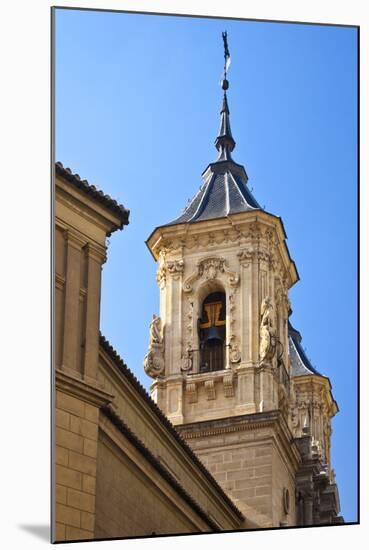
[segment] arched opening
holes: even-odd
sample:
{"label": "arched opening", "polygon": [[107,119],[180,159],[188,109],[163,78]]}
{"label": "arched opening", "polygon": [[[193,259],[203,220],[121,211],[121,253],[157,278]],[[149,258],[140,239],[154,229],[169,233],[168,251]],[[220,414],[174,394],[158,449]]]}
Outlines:
{"label": "arched opening", "polygon": [[207,295],[202,304],[201,313],[201,317],[199,321],[200,364],[199,372],[208,372],[221,370],[225,368],[225,352],[226,330],[226,298],[224,292],[218,291]]}

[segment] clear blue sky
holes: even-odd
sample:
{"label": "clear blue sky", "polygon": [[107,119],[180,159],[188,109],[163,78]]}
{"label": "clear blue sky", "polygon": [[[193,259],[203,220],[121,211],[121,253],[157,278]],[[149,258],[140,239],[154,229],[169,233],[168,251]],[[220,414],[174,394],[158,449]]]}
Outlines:
{"label": "clear blue sky", "polygon": [[110,238],[108,260],[103,269],[101,330],[147,389],[150,383],[141,366],[147,348],[150,318],[159,308],[159,293],[155,278],[156,265],[144,242],[155,227],[176,217],[199,188],[202,170],[217,156],[213,144],[218,128],[222,92],[219,86],[223,63],[221,32],[227,29],[231,56],[229,102],[233,135],[237,143],[233,159],[246,166],[250,187],[259,203],[269,211],[282,217],[288,236],[287,244],[302,279],[289,291],[293,309],[292,322],[302,334],[307,353],[316,369],[330,378],[340,411],[333,422],[332,454],[340,492],[342,513],[347,521],[357,520],[357,173],[357,51],[356,30],[352,28],[82,11],[57,9],[56,16],[56,159],[130,208],[130,225]]}

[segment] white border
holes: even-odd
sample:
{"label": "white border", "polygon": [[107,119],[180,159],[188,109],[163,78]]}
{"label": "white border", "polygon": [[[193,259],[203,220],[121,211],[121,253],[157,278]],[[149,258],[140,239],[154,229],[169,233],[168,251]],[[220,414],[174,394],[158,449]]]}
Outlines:
{"label": "white border", "polygon": [[[22,526],[46,526],[49,521],[49,412],[49,368],[50,362],[49,305],[50,273],[49,250],[50,205],[49,138],[50,116],[50,0],[20,1],[4,2],[2,8],[2,28],[0,33],[1,69],[1,193],[2,255],[1,286],[3,299],[1,305],[2,336],[1,385],[2,428],[1,435],[1,543],[6,548],[37,548],[46,544],[46,540],[32,534]],[[68,2],[60,0],[55,5],[191,14],[361,25],[361,98],[369,97],[368,81],[369,19],[365,12],[365,2],[358,0],[347,2],[328,1],[260,0],[245,2],[234,0],[121,1],[117,0]],[[205,536],[88,543],[101,549],[117,547],[169,550],[175,544],[177,548],[196,548],[215,544],[235,547],[264,548],[282,545],[286,548],[319,548],[326,544],[339,548],[358,547],[368,530],[369,520],[366,494],[361,497],[361,526],[309,529]],[[362,307],[361,336],[364,341],[368,318],[364,306],[369,304],[366,284],[368,253],[368,223],[364,213],[369,211],[367,186],[361,185],[361,299]],[[362,433],[362,464],[369,464],[367,411],[364,400],[361,417]],[[368,352],[363,348],[361,360],[361,394],[368,386]],[[368,149],[368,124],[361,128],[361,157]],[[367,159],[362,157],[361,182],[369,181]],[[361,121],[368,121],[367,102],[361,101]],[[367,468],[361,472],[362,492],[369,484]]]}

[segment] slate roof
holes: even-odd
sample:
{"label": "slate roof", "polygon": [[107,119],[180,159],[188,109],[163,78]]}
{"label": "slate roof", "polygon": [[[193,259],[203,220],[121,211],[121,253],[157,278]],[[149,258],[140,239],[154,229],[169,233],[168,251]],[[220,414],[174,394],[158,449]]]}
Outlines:
{"label": "slate roof", "polygon": [[220,113],[221,117],[218,135],[215,141],[215,145],[218,151],[218,157],[216,161],[208,165],[202,176],[204,181],[200,189],[186,207],[183,213],[177,218],[165,225],[173,225],[183,223],[189,223],[225,217],[229,215],[258,209],[262,209],[247,186],[248,178],[244,167],[233,160],[231,154],[236,145],[231,132],[229,116],[229,111],[226,93],[225,92]]}
{"label": "slate roof", "polygon": [[312,375],[323,376],[313,367],[304,350],[301,344],[302,338],[300,332],[295,329],[289,321],[288,327],[289,341],[289,351],[291,362],[291,376],[294,377],[308,375]]}
{"label": "slate roof", "polygon": [[103,191],[99,190],[93,185],[89,184],[87,180],[82,180],[78,174],[73,174],[70,168],[65,168],[62,163],[59,161],[55,163],[55,173],[63,178],[73,185],[76,188],[82,191],[101,204],[116,214],[119,218],[121,222],[121,228],[125,225],[129,225],[129,217],[130,211],[128,210],[122,205],[108,195],[104,194]]}
{"label": "slate roof", "polygon": [[199,191],[184,210],[183,214],[168,224],[191,223],[204,220],[225,217],[229,215],[253,210],[260,209],[260,206],[244,183],[242,181],[240,176],[234,173],[233,167],[231,162],[226,160],[223,173],[208,172],[207,176],[202,186]]}

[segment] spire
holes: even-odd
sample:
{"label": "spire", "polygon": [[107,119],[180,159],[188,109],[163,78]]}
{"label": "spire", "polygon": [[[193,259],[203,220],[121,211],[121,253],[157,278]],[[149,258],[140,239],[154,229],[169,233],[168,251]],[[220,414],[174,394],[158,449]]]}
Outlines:
{"label": "spire", "polygon": [[226,217],[244,212],[248,212],[262,209],[247,186],[248,177],[244,166],[237,163],[232,159],[231,154],[236,145],[231,132],[227,94],[229,83],[226,77],[230,62],[230,55],[227,42],[227,33],[223,31],[222,35],[224,43],[224,72],[221,84],[223,91],[223,99],[220,114],[220,125],[218,135],[215,141],[215,146],[219,152],[217,160],[209,164],[202,173],[203,183],[196,195],[190,200],[181,215],[167,225],[173,225],[185,223],[194,223],[200,221]]}
{"label": "spire", "polygon": [[230,152],[231,153],[236,145],[232,135],[230,123],[228,102],[227,97],[227,90],[229,87],[229,83],[227,79],[227,73],[231,60],[227,40],[227,32],[223,32],[222,36],[224,44],[224,71],[223,78],[221,82],[221,86],[224,92],[222,107],[220,113],[221,117],[218,135],[215,141],[215,145],[219,153],[217,160],[218,161],[232,160]]}
{"label": "spire", "polygon": [[232,135],[231,130],[229,114],[229,110],[226,92],[225,90],[224,94],[222,108],[220,112],[221,117],[220,120],[220,125],[218,135],[215,141],[215,145],[219,153],[217,161],[232,160],[230,152],[231,153],[235,147],[235,142]]}

